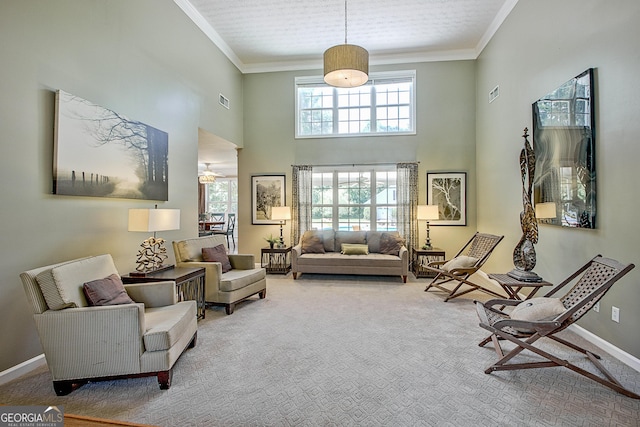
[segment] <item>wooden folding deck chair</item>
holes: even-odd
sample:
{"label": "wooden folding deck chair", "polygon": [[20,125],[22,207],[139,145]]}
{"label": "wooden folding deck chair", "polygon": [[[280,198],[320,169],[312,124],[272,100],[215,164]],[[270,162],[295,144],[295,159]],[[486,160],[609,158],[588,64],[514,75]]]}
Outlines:
{"label": "wooden folding deck chair", "polygon": [[[426,288],[425,292],[434,287],[446,292],[445,302],[473,291],[478,290],[500,298],[504,296],[469,280],[469,277],[478,271],[487,260],[495,248],[505,236],[499,236],[476,232],[460,251],[451,260],[439,261],[433,261],[422,267],[428,270],[435,272],[436,275]],[[449,282],[453,282],[453,289],[448,289],[442,285]],[[460,290],[463,285],[468,288]]]}
{"label": "wooden folding deck chair", "polygon": [[[582,317],[611,287],[618,280],[634,268],[633,264],[624,265],[614,260],[602,257],[598,255],[545,295],[545,300],[537,301],[544,303],[556,298],[561,302],[565,309],[560,314],[552,315],[552,320],[525,320],[527,316],[518,315],[519,321],[510,317],[511,311],[504,308],[529,302],[499,299],[482,302],[476,301],[476,307],[481,327],[489,331],[491,335],[478,344],[482,347],[492,340],[499,360],[485,370],[486,375],[494,371],[554,367],[565,367],[629,397],[640,399],[639,395],[623,387],[604,367],[598,360],[600,356],[555,335]],[[597,375],[539,348],[533,345],[542,337],[547,337],[585,355],[604,377]],[[506,363],[526,349],[546,359],[538,362]],[[500,340],[508,340],[517,346],[505,355],[500,345]],[[562,297],[556,296],[560,289],[575,281],[575,285]]]}

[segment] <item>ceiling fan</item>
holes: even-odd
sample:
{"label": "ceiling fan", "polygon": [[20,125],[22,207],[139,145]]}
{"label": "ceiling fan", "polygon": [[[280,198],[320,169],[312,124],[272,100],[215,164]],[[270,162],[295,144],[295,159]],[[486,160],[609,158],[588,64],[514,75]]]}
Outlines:
{"label": "ceiling fan", "polygon": [[199,183],[204,184],[209,183],[213,183],[215,182],[217,177],[224,177],[224,175],[222,174],[217,173],[209,169],[210,163],[204,163],[206,167],[206,168],[201,174],[199,173],[198,179]]}

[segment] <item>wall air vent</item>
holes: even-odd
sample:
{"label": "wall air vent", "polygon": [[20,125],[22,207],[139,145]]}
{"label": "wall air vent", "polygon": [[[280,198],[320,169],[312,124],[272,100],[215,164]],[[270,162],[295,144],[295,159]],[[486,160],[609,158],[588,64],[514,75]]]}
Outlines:
{"label": "wall air vent", "polygon": [[499,95],[499,86],[494,87],[489,93],[489,103],[493,102]]}
{"label": "wall air vent", "polygon": [[221,105],[227,109],[229,109],[229,99],[224,96],[225,95],[219,94],[219,101],[220,105]]}

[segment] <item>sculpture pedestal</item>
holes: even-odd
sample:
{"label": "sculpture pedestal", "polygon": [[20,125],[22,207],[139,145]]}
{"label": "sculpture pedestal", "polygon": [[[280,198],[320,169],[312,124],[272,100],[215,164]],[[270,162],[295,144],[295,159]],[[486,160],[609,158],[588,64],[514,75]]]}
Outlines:
{"label": "sculpture pedestal", "polygon": [[514,269],[507,274],[507,275],[519,281],[526,282],[541,282],[542,278],[532,271],[527,271]]}

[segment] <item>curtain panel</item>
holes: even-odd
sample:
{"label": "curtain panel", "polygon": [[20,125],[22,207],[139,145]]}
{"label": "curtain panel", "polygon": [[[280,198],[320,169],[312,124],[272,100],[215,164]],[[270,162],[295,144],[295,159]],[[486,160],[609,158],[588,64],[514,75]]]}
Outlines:
{"label": "curtain panel", "polygon": [[406,246],[411,258],[413,249],[416,245],[419,237],[418,232],[417,215],[418,193],[418,163],[397,163],[397,224],[398,232],[406,239]]}
{"label": "curtain panel", "polygon": [[292,245],[296,245],[304,232],[311,229],[312,225],[312,165],[294,165],[292,169],[292,220],[291,235]]}
{"label": "curtain panel", "polygon": [[207,210],[206,205],[206,193],[205,184],[199,183],[198,184],[198,210],[199,218],[201,218],[203,214],[205,214]]}

